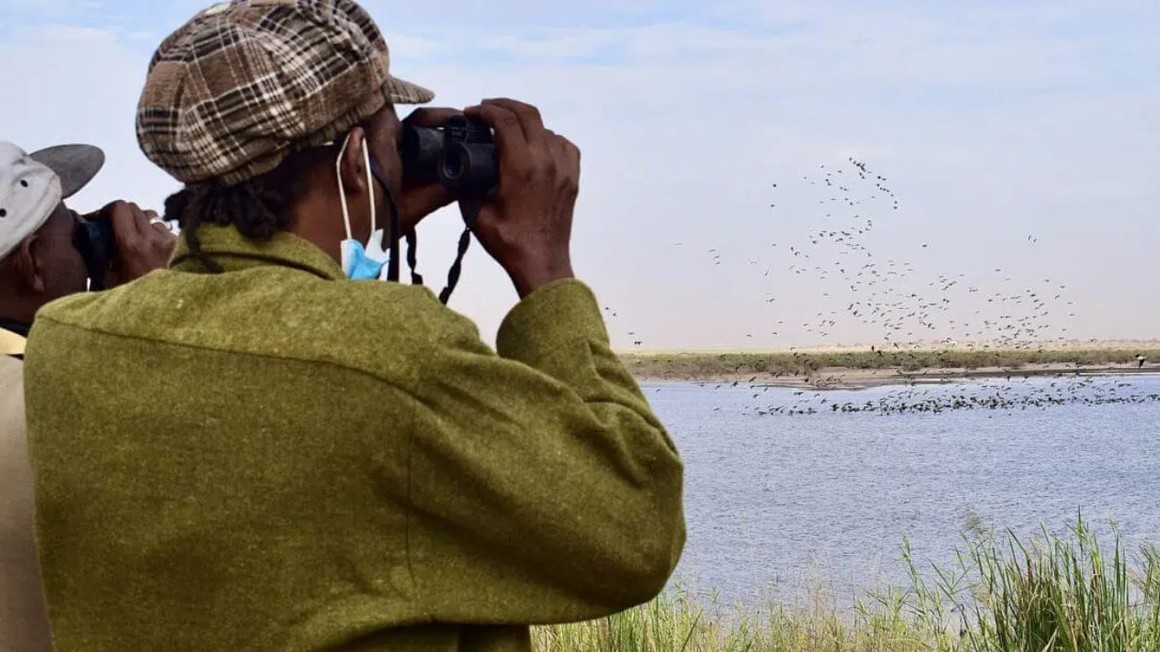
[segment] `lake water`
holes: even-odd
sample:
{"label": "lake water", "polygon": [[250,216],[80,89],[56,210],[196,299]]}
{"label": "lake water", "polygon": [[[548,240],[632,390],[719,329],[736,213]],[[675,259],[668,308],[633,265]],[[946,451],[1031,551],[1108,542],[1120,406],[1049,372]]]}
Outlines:
{"label": "lake water", "polygon": [[[686,463],[685,499],[689,538],[676,578],[698,590],[713,590],[724,603],[751,602],[777,585],[785,596],[820,578],[840,597],[864,588],[906,583],[898,549],[906,536],[920,561],[949,562],[972,512],[989,525],[1030,534],[1042,525],[1059,532],[1082,510],[1085,519],[1104,523],[1113,518],[1128,542],[1160,542],[1160,400],[1160,375],[1075,381],[1053,379],[982,382],[925,388],[894,388],[797,394],[794,390],[688,384],[645,384],[646,394],[672,434]],[[938,412],[834,412],[832,405],[978,404],[1000,395],[1004,409],[955,409]],[[784,411],[815,409],[816,414],[786,416]]]}

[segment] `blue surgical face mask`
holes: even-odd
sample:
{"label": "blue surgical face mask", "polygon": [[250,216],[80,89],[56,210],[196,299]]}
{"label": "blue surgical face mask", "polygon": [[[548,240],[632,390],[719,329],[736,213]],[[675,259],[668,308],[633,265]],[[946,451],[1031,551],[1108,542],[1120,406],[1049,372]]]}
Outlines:
{"label": "blue surgical face mask", "polygon": [[363,144],[364,161],[366,170],[371,221],[371,235],[366,245],[353,237],[349,208],[347,203],[341,170],[341,164],[350,140],[349,134],[340,151],[336,164],[338,187],[347,237],[340,245],[342,267],[347,277],[352,280],[381,280],[388,263],[388,254],[384,246],[384,233],[382,229],[377,228],[377,208],[375,200],[374,179],[371,169],[371,161],[368,148]]}
{"label": "blue surgical face mask", "polygon": [[[347,237],[341,244],[342,266],[347,277],[353,280],[383,280],[399,282],[400,213],[384,171],[363,144],[364,161],[367,171],[367,182],[370,189],[371,237],[365,245],[353,237],[341,172],[341,162],[349,142],[349,134],[339,154],[336,164],[336,171]],[[457,257],[449,274],[448,285],[440,294],[440,301],[446,305],[459,280],[462,262],[470,244],[475,215],[474,211],[468,220],[469,228],[461,235]],[[383,242],[386,235],[383,230],[377,228],[377,208],[374,197],[374,179],[382,186],[390,212],[390,242]],[[416,271],[416,259],[417,239],[412,231],[408,236],[408,263],[411,273],[412,285],[423,286],[423,278]]]}

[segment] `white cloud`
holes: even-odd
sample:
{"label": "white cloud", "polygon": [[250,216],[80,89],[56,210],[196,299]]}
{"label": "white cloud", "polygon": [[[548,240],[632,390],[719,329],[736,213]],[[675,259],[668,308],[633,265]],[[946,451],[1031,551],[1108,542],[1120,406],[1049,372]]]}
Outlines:
{"label": "white cloud", "polygon": [[81,14],[87,11],[98,10],[105,4],[99,0],[0,0],[0,10],[4,10],[46,16],[58,17]]}
{"label": "white cloud", "polygon": [[112,199],[124,198],[159,207],[165,196],[176,188],[176,184],[148,162],[137,149],[134,128],[134,115],[147,60],[123,46],[118,34],[105,30],[57,25],[33,29],[19,42],[0,43],[0,56],[13,88],[19,89],[21,101],[0,103],[0,123],[5,127],[0,137],[14,141],[29,151],[64,142],[88,142],[102,147],[107,153],[107,166],[93,183],[74,200],[80,208],[95,208]]}
{"label": "white cloud", "polygon": [[497,51],[517,56],[541,59],[565,59],[597,55],[601,49],[615,43],[615,35],[604,31],[596,30],[566,30],[552,29],[533,34],[517,36],[509,35],[486,38],[476,43],[473,47],[484,50]]}
{"label": "white cloud", "polygon": [[55,42],[65,42],[98,43],[105,46],[115,46],[118,40],[118,34],[107,30],[95,28],[61,24],[50,24],[40,28],[40,34],[44,39]]}
{"label": "white cloud", "polygon": [[438,52],[440,46],[437,41],[423,37],[397,33],[387,34],[390,49],[396,58],[398,53],[403,53],[408,60],[424,59]]}

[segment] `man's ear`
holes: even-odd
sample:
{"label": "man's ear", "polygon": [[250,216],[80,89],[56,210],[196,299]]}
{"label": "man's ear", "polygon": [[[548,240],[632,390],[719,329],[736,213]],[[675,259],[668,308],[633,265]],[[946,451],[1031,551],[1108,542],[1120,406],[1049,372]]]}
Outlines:
{"label": "man's ear", "polygon": [[40,263],[36,253],[39,246],[39,236],[34,233],[23,240],[18,247],[13,256],[13,261],[21,286],[32,294],[43,294],[46,290],[46,281],[43,268]]}
{"label": "man's ear", "polygon": [[346,191],[350,195],[360,194],[368,192],[367,181],[368,173],[365,162],[365,154],[368,144],[365,131],[361,126],[357,126],[349,132],[346,148],[340,163],[343,185]]}

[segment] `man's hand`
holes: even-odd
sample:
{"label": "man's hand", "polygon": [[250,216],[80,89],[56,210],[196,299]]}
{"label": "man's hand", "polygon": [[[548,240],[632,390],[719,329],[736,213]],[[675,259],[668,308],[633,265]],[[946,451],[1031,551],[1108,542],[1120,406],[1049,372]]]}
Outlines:
{"label": "man's hand", "polygon": [[167,266],[176,243],[176,237],[165,224],[157,221],[157,213],[153,211],[144,211],[135,204],[122,201],[117,201],[105,207],[99,214],[111,221],[117,251],[117,255],[107,276],[106,287],[111,288],[133,281],[153,271]]}
{"label": "man's hand", "polygon": [[481,105],[467,109],[466,114],[480,119],[494,130],[500,161],[500,180],[496,196],[481,205],[474,233],[488,252],[508,272],[522,300],[540,287],[556,280],[573,277],[570,256],[571,226],[579,188],[581,150],[565,138],[545,129],[539,111],[533,106],[510,99],[483,100]]}

